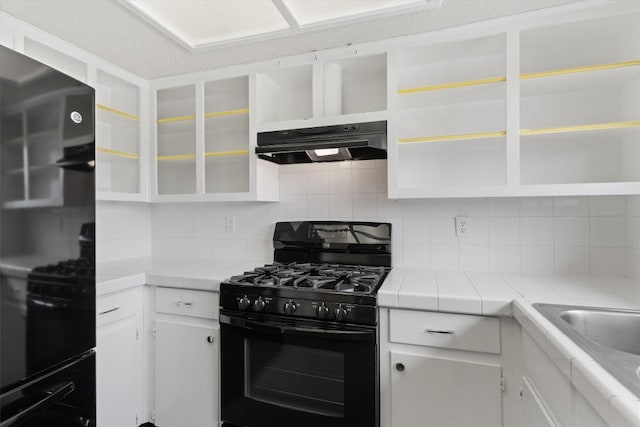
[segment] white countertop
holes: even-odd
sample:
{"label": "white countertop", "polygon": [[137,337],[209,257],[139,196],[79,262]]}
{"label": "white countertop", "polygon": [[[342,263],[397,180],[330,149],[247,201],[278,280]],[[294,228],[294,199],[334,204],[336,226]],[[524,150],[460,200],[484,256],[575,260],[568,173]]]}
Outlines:
{"label": "white countertop", "polygon": [[249,259],[243,260],[187,259],[141,257],[100,263],[97,267],[97,281],[96,292],[98,296],[126,289],[130,287],[145,285],[164,286],[212,291],[218,291],[220,283],[233,275],[237,275],[265,263]]}
{"label": "white countertop", "polygon": [[[621,277],[607,277],[540,275],[508,273],[453,272],[395,268],[389,274],[378,293],[380,307],[450,312],[476,315],[513,316],[534,338],[601,415],[613,425],[618,425],[623,421],[640,427],[640,399],[621,385],[589,356],[549,322],[531,306],[535,303],[548,303],[636,309],[640,309],[640,280]],[[102,263],[98,264],[97,295],[102,295],[141,285],[167,286],[212,291],[218,291],[220,283],[231,276],[252,269],[264,262],[252,260],[175,259],[143,257]],[[22,263],[2,263],[2,267],[19,271]]]}
{"label": "white countertop", "polygon": [[533,303],[545,303],[631,309],[640,309],[640,280],[621,277],[538,275],[511,273],[446,272],[412,269],[404,270],[396,269],[378,293],[379,306],[391,308],[412,309],[482,315],[513,315],[589,402],[602,418],[612,426],[640,425],[640,398],[632,393],[611,376],[607,371],[552,324],[533,307]]}

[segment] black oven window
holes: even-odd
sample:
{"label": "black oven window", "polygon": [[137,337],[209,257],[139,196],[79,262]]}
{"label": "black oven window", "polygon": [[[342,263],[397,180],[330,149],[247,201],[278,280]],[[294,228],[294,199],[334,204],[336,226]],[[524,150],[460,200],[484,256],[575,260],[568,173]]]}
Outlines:
{"label": "black oven window", "polygon": [[344,357],[343,353],[288,344],[270,342],[253,339],[245,339],[245,393],[247,397],[259,401],[301,411],[342,418],[344,417]]}

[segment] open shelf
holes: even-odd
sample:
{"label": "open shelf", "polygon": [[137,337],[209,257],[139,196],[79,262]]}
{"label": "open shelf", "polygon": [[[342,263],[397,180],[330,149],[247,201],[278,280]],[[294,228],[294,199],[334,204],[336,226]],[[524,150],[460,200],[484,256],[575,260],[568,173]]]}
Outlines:
{"label": "open shelf", "polygon": [[172,155],[158,156],[157,159],[159,161],[177,161],[188,160],[192,160],[196,158],[196,154],[180,154],[176,155]]}
{"label": "open shelf", "polygon": [[491,186],[502,186],[506,184],[506,143],[504,136],[479,139],[473,141],[465,140],[437,141],[426,144],[399,144],[398,153],[401,166],[398,170],[398,186],[401,190],[415,188],[428,188]]}
{"label": "open shelf", "polygon": [[618,186],[640,182],[640,59],[640,14],[636,12],[559,25],[547,26],[522,32],[520,64],[521,71],[520,136],[520,183],[525,186],[600,185]]}
{"label": "open shelf", "polygon": [[401,50],[398,54],[398,84],[397,88],[398,122],[397,154],[398,158],[396,189],[399,195],[428,194],[447,194],[463,192],[476,188],[497,188],[506,186],[506,38],[504,33],[492,36],[439,43]]}
{"label": "open shelf", "polygon": [[506,64],[506,39],[504,34],[485,37],[441,43],[402,50],[398,53],[398,105],[400,109],[415,108],[422,106],[444,105],[482,101],[505,98]]}
{"label": "open shelf", "polygon": [[114,108],[112,108],[102,104],[96,104],[96,107],[99,109],[123,118],[135,121],[139,121],[141,119],[137,116]]}
{"label": "open shelf", "polygon": [[98,84],[96,94],[96,150],[97,154],[96,185],[102,191],[109,191],[115,193],[141,193],[140,159],[141,141],[140,110],[141,97],[139,87],[116,76],[99,69],[97,79]]}
{"label": "open shelf", "polygon": [[466,87],[490,84],[504,82],[506,81],[506,77],[502,76],[503,77],[496,77],[472,80],[455,82],[451,82],[433,85],[399,89],[397,94],[402,95],[424,92],[428,92],[447,89]]}
{"label": "open shelf", "polygon": [[123,158],[138,160],[139,159],[139,155],[138,154],[114,150],[102,147],[96,147],[96,151],[100,153],[106,154]]}
{"label": "open shelf", "polygon": [[184,115],[186,116],[181,116],[169,117],[155,120],[158,125],[159,124],[174,123],[178,122],[193,121],[196,119],[196,115]]}
{"label": "open shelf", "polygon": [[222,111],[205,113],[205,116],[204,114],[205,119],[210,118],[214,118],[226,116],[235,115],[247,114],[249,113],[249,109],[247,108],[243,108],[245,109],[241,109]]}
{"label": "open shelf", "polygon": [[520,72],[527,78],[547,77],[563,73],[573,74],[582,72],[595,71],[600,67],[618,67],[626,63],[640,59],[640,13],[634,12],[555,25],[551,25],[523,31],[520,37]]}
{"label": "open shelf", "polygon": [[366,56],[357,56],[345,59],[323,62],[323,116],[339,116],[348,114],[363,113],[387,110],[387,58],[385,54]]}
{"label": "open shelf", "polygon": [[196,190],[196,126],[196,107],[195,103],[196,93],[195,85],[186,85],[173,88],[161,89],[157,91],[157,155],[156,159],[157,167],[157,194],[193,194]]}
{"label": "open shelf", "polygon": [[638,165],[640,158],[640,124],[632,127],[611,127],[598,130],[557,133],[551,132],[525,135],[521,137],[521,183],[525,185],[548,184],[613,183],[640,182],[640,169]]}
{"label": "open shelf", "polygon": [[257,75],[259,111],[258,122],[263,123],[308,119],[313,117],[313,69],[311,65],[300,66],[263,73]]}
{"label": "open shelf", "polygon": [[158,193],[162,195],[183,194],[195,194],[196,190],[195,159],[195,155],[185,155],[185,158],[167,159],[175,161],[159,161],[157,166],[158,178]]}
{"label": "open shelf", "polygon": [[236,193],[249,191],[249,177],[250,159],[249,155],[250,133],[249,98],[249,81],[248,76],[240,76],[234,78],[205,82],[205,106],[204,151],[204,192],[208,194],[213,193]]}
{"label": "open shelf", "polygon": [[249,170],[248,151],[245,153],[234,153],[230,152],[224,153],[205,153],[205,193],[218,193],[249,192]]}
{"label": "open shelf", "polygon": [[417,143],[450,141],[467,140],[476,140],[490,138],[496,138],[506,136],[506,131],[497,131],[493,132],[489,132],[475,133],[463,134],[447,135],[404,138],[397,139],[399,144]]}

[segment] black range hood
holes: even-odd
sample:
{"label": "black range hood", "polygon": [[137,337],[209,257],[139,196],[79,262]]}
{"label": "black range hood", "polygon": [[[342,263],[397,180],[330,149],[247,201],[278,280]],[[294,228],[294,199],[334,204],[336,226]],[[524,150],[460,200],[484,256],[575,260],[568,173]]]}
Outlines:
{"label": "black range hood", "polygon": [[355,160],[387,159],[387,121],[382,121],[285,130],[258,133],[256,152],[260,158],[280,164],[284,164]]}

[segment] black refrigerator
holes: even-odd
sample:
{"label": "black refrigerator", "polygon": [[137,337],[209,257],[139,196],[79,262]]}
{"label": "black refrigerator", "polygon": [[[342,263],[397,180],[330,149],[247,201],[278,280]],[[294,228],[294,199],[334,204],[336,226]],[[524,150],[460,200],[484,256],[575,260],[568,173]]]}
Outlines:
{"label": "black refrigerator", "polygon": [[0,47],[0,333],[0,427],[19,426],[57,427],[78,426],[96,426],[95,356],[95,119],[95,94],[92,88],[58,71],[7,48]]}

